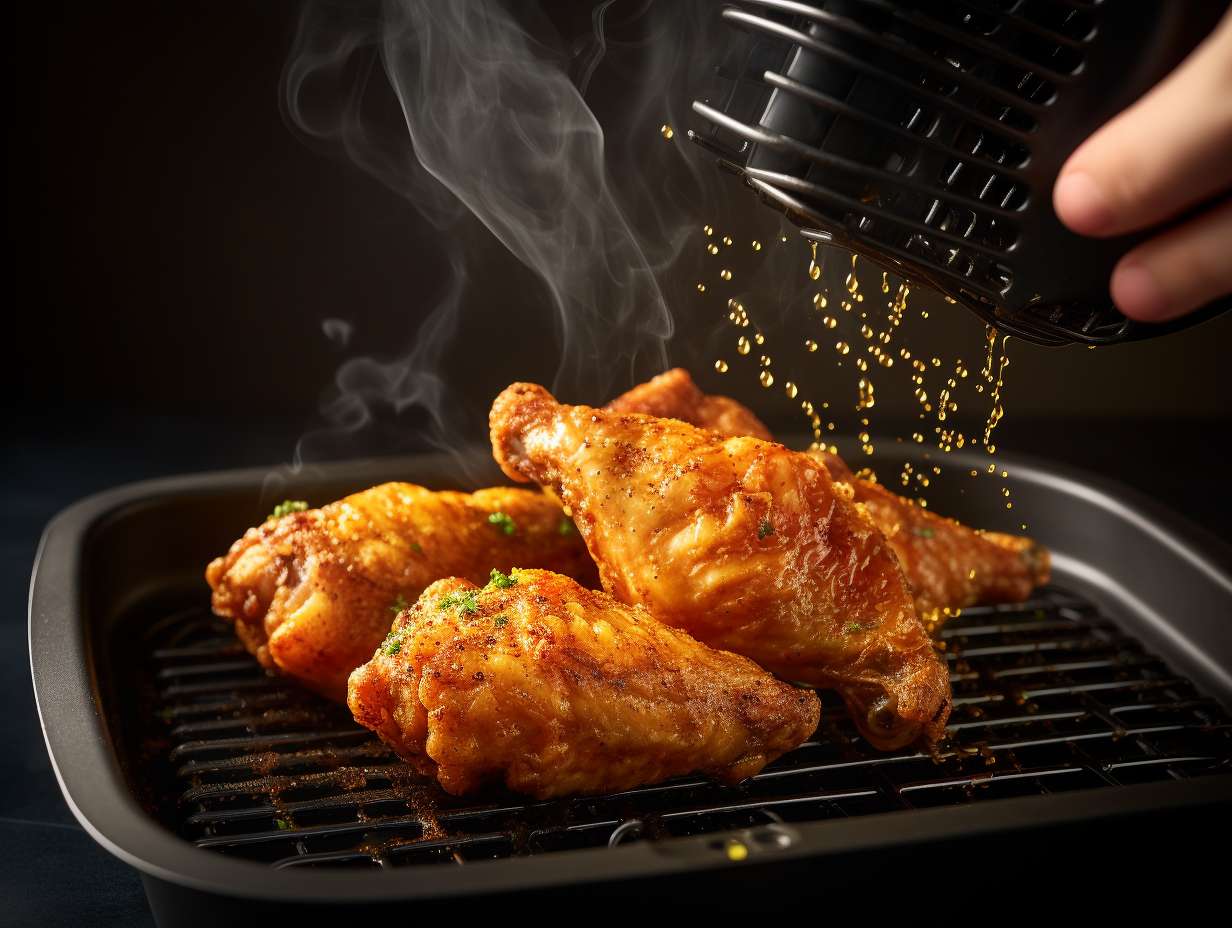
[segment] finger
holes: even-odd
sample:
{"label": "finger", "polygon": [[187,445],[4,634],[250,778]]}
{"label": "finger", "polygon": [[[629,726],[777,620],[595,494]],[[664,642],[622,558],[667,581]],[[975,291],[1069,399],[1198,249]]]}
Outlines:
{"label": "finger", "polygon": [[1112,236],[1157,224],[1232,186],[1232,91],[1232,13],[1226,14],[1214,32],[1167,78],[1079,146],[1062,169],[1053,192],[1054,208],[1063,222],[1077,233],[1095,236]]}
{"label": "finger", "polygon": [[1217,206],[1139,246],[1123,257],[1114,270],[1110,285],[1113,301],[1126,316],[1143,321],[1156,322],[1168,320],[1195,310],[1217,298],[1232,293],[1232,262],[1228,257],[1232,250],[1232,198]]}

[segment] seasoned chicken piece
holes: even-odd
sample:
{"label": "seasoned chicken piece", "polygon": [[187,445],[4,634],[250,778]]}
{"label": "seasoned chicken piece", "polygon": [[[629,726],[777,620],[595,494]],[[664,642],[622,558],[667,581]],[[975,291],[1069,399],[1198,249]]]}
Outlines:
{"label": "seasoned chicken piece", "polygon": [[1045,547],[1023,536],[973,530],[960,523],[923,508],[872,480],[855,477],[839,456],[823,451],[810,451],[827,466],[833,480],[850,484],[854,500],[864,505],[874,523],[880,528],[903,568],[919,610],[937,620],[943,617],[939,611],[988,604],[1022,602],[1050,578],[1050,555]]}
{"label": "seasoned chicken piece", "polygon": [[588,583],[597,584],[596,569],[575,529],[556,504],[541,493],[517,488],[491,488],[472,493],[431,491],[410,483],[387,483],[347,497],[318,509],[291,513],[251,529],[205,571],[215,613],[234,622],[239,639],[267,667],[277,669],[332,699],[344,700],[349,673],[368,659],[390,628],[399,604],[414,600],[431,582],[448,575],[483,581],[493,568],[507,570],[515,565],[546,567]]}
{"label": "seasoned chicken piece", "polygon": [[779,682],[744,657],[706,647],[684,632],[663,625],[641,607],[625,605],[549,571],[517,569],[509,577],[496,571],[484,589],[454,577],[429,586],[413,608],[400,614],[389,637],[370,661],[351,674],[348,703],[358,723],[370,728],[421,773],[435,777],[448,792],[463,795],[492,782],[538,798],[618,791],[695,771],[731,784],[748,777],[813,734],[821,711],[815,693]]}
{"label": "seasoned chicken piece", "polygon": [[921,736],[930,741],[941,734],[950,706],[948,676],[921,624],[899,565],[871,520],[850,500],[851,488],[833,482],[817,459],[756,438],[722,436],[674,420],[558,404],[543,387],[517,383],[498,396],[489,418],[495,457],[509,476],[551,487],[569,508],[599,568],[605,589],[624,602],[646,605],[660,620],[684,629],[710,645],[743,654],[784,678],[839,690],[866,738],[880,747],[893,749]]}
{"label": "seasoned chicken piece", "polygon": [[[1049,551],[1029,538],[975,530],[923,508],[871,480],[856,477],[838,455],[823,451],[812,451],[825,464],[833,480],[851,485],[856,503],[862,503],[900,561],[919,611],[930,613],[976,605],[1017,602],[1027,599],[1035,587],[1047,582],[1050,575]],[[643,383],[614,401],[606,408],[676,419],[729,436],[744,435],[769,439],[770,433],[751,411],[731,398],[703,394],[685,370],[676,368]]]}
{"label": "seasoned chicken piece", "polygon": [[636,386],[607,405],[606,409],[616,412],[630,412],[680,420],[699,427],[712,430],[726,436],[748,436],[770,441],[773,437],[769,429],[744,405],[729,397],[706,394],[700,390],[684,368],[674,368]]}

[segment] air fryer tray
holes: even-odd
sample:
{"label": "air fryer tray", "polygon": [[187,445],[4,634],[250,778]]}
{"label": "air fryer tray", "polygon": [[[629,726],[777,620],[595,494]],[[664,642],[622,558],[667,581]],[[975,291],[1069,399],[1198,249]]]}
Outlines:
{"label": "air fryer tray", "polygon": [[[440,488],[459,486],[457,459],[423,456],[318,467],[271,491],[268,471],[250,470],[143,482],[94,496],[64,511],[48,525],[36,562],[30,601],[30,642],[36,698],[52,761],[68,804],[96,841],[140,870],[159,924],[202,924],[299,902],[423,906],[465,897],[658,897],[750,906],[773,886],[777,900],[814,898],[833,888],[901,880],[903,859],[922,877],[962,859],[967,874],[998,847],[1013,855],[1045,835],[1054,864],[1073,852],[1069,834],[1108,857],[1135,849],[1144,824],[1191,822],[1232,800],[1232,552],[1221,542],[1128,490],[1036,460],[1006,455],[1017,506],[1010,514],[977,481],[937,480],[932,506],[971,524],[1013,532],[1018,514],[1054,553],[1054,583],[1024,606],[967,610],[939,632],[955,684],[954,738],[935,760],[911,751],[876,755],[855,736],[836,701],[826,700],[818,735],[741,788],[721,787],[690,778],[611,797],[530,804],[509,795],[457,800],[409,780],[393,757],[337,710],[262,672],[209,615],[202,567],[283,496],[319,503],[383,481],[401,478]],[[924,452],[900,446],[878,460],[887,473]],[[943,463],[961,473],[981,463],[975,456],[952,454]]]}

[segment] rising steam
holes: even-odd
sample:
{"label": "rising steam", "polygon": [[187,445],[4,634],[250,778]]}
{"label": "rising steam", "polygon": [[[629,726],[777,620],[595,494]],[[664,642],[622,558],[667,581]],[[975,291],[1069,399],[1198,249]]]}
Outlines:
{"label": "rising steam", "polygon": [[[579,66],[562,51],[547,21],[529,16],[526,6],[467,0],[391,0],[370,4],[321,0],[306,7],[284,75],[283,109],[290,125],[309,141],[328,144],[409,201],[436,228],[453,272],[453,285],[420,325],[411,350],[394,359],[354,358],[344,363],[323,409],[331,427],[305,437],[296,458],[316,458],[339,437],[370,426],[375,406],[424,408],[431,419],[428,439],[439,446],[455,447],[457,410],[439,360],[457,330],[475,257],[464,232],[475,219],[543,282],[545,311],[551,313],[558,351],[553,390],[579,401],[599,402],[664,368],[674,322],[656,276],[678,253],[685,221],[651,213],[649,258],[619,201],[606,165],[604,132],[569,73],[572,64],[584,89],[608,50],[603,21],[611,0],[593,8],[591,42]],[[396,121],[372,102],[388,85],[399,112]],[[345,344],[340,320],[331,320],[327,335]],[[635,179],[630,190],[645,195],[645,180]],[[630,110],[644,116],[650,104],[644,101]]]}

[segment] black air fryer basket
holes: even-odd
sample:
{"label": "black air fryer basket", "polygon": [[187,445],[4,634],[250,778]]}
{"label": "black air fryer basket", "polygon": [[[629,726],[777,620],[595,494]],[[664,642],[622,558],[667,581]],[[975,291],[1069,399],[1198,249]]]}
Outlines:
{"label": "black air fryer basket", "polygon": [[[36,697],[52,761],[72,812],[102,845],[140,871],[161,926],[303,919],[308,902],[337,917],[359,905],[407,920],[457,913],[460,900],[517,918],[511,904],[570,904],[571,917],[602,910],[637,917],[669,905],[776,913],[806,908],[816,915],[844,894],[975,900],[995,891],[1016,900],[1025,886],[1103,885],[1110,872],[1151,872],[1159,880],[1219,863],[1192,835],[1211,829],[1232,803],[1232,554],[1222,543],[1125,490],[1007,455],[1019,510],[1032,513],[1032,532],[1055,552],[1055,582],[1024,605],[969,609],[939,631],[956,696],[951,738],[934,758],[912,750],[875,753],[856,735],[837,701],[826,698],[817,735],[740,787],[724,787],[691,776],[614,795],[541,802],[496,793],[457,800],[420,781],[343,710],[261,670],[209,611],[202,566],[270,508],[261,470],[145,482],[92,497],[57,516],[44,534],[31,587],[30,641]],[[326,468],[301,477],[286,492],[317,504],[382,481],[400,478],[442,488],[457,486],[452,458],[417,457]],[[995,501],[936,487],[939,510],[990,529],[1015,529]],[[955,468],[979,463],[955,453]]]}
{"label": "black air fryer basket", "polygon": [[1066,0],[830,0],[808,3],[791,0],[747,0],[720,13],[735,28],[712,95],[693,107],[713,128],[690,136],[711,149],[769,203],[786,212],[813,240],[832,241],[869,256],[892,271],[930,284],[1001,330],[1044,344],[1110,343],[1160,334],[1196,323],[1230,307],[1227,297],[1195,314],[1167,324],[1135,324],[1116,311],[1107,288],[1115,262],[1143,235],[1092,240],[1064,228],[1052,208],[1051,193],[1060,168],[1080,142],[1160,80],[1210,31],[1228,4],[1196,0],[1160,3]]}

